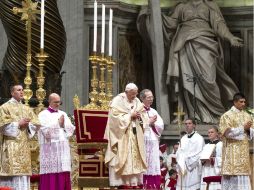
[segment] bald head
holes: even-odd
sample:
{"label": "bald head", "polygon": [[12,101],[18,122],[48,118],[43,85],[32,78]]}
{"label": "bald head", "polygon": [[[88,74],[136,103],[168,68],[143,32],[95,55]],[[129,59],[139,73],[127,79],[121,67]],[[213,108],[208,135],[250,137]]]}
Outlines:
{"label": "bald head", "polygon": [[49,95],[49,100],[48,98],[49,104],[49,106],[54,109],[57,110],[58,110],[61,103],[61,99],[59,95],[57,93],[53,93]]}

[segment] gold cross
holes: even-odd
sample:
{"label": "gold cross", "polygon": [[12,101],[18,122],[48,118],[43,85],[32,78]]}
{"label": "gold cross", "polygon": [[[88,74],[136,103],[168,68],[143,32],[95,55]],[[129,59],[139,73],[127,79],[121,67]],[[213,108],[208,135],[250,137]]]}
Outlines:
{"label": "gold cross", "polygon": [[22,8],[13,7],[13,13],[17,15],[18,13],[22,13],[21,18],[21,20],[25,20],[27,22],[25,23],[27,34],[27,57],[26,70],[27,68],[26,76],[24,80],[25,85],[24,94],[25,104],[28,105],[28,103],[29,99],[33,96],[33,92],[30,88],[31,83],[32,85],[31,71],[32,61],[31,63],[32,58],[31,51],[31,44],[32,32],[31,34],[32,21],[35,21],[36,19],[36,14],[41,12],[39,11],[41,10],[37,10],[37,6],[38,2],[34,3],[30,0],[26,0],[22,1]]}
{"label": "gold cross", "polygon": [[37,8],[38,2],[33,3],[31,0],[24,0],[26,1],[22,1],[22,8],[13,7],[15,8],[13,8],[13,12],[16,16],[18,13],[22,13],[21,18],[21,20],[26,20],[26,30],[29,23],[30,26],[29,22],[34,21],[36,21],[36,15],[34,14],[39,14],[40,12],[40,10],[37,10]]}
{"label": "gold cross", "polygon": [[181,116],[185,115],[185,112],[182,112],[178,106],[177,111],[178,112],[175,112],[172,114],[177,116],[177,121],[179,128],[182,124]]}

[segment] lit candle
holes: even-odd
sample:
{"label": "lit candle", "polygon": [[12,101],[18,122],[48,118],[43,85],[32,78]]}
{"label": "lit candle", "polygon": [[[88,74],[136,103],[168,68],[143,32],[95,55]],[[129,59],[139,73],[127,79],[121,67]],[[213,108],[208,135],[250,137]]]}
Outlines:
{"label": "lit candle", "polygon": [[41,0],[41,31],[40,44],[40,48],[43,49],[44,47],[44,19],[45,11],[44,8],[45,10],[44,5],[45,7],[44,2],[46,0]]}
{"label": "lit candle", "polygon": [[102,31],[101,38],[101,51],[102,55],[104,53],[104,49],[105,45],[104,47],[105,43],[105,6],[106,5],[102,4],[102,29],[101,33]]}
{"label": "lit candle", "polygon": [[93,47],[93,51],[96,52],[97,48],[97,4],[96,0],[95,0],[94,5],[94,36]]}
{"label": "lit candle", "polygon": [[113,11],[114,10],[110,9],[109,24],[109,56],[112,56],[112,23],[113,15]]}

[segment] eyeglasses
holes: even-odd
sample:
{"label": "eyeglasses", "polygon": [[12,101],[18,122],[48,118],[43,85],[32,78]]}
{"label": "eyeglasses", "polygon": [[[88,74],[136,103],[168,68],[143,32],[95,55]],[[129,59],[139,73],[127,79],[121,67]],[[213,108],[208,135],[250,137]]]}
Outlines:
{"label": "eyeglasses", "polygon": [[61,106],[62,102],[63,101],[53,101],[52,103],[56,104],[60,104]]}

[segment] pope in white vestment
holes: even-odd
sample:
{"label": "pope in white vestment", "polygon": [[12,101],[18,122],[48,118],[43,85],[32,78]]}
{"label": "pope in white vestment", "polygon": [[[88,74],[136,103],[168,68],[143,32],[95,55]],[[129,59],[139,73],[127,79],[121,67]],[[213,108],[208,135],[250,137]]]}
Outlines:
{"label": "pope in white vestment", "polygon": [[176,154],[177,154],[176,158],[177,162],[177,168],[179,176],[178,176],[176,189],[179,190],[195,190],[200,189],[201,173],[202,166],[199,157],[205,143],[203,137],[197,133],[194,129],[195,129],[195,125],[193,120],[188,118],[185,122],[185,126],[186,128],[187,134],[182,137],[180,141],[180,145],[178,150]]}
{"label": "pope in white vestment", "polygon": [[125,92],[118,95],[111,101],[107,125],[105,132],[104,138],[108,140],[108,147],[105,156],[105,163],[109,165],[109,174],[110,186],[127,186],[130,188],[135,188],[135,187],[143,184],[143,180],[142,175],[146,170],[147,166],[146,165],[144,143],[143,126],[148,125],[148,118],[144,108],[144,106],[136,96],[138,89],[136,85],[131,83],[126,86]]}

